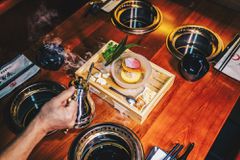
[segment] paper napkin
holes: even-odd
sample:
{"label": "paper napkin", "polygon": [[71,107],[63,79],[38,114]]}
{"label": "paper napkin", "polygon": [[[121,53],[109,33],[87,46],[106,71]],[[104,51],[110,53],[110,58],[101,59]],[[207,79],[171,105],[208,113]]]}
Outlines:
{"label": "paper napkin", "polygon": [[29,79],[37,73],[40,69],[40,68],[32,63],[28,58],[23,55],[20,55],[5,65],[0,68],[0,99],[12,91],[17,87]]}
{"label": "paper napkin", "polygon": [[[240,46],[240,41],[237,41],[235,45],[234,45],[230,48],[229,49],[225,54],[214,67],[216,69],[227,75],[232,78],[237,80],[240,81]],[[229,61],[228,63],[227,58],[232,58]],[[231,57],[230,54],[233,53],[233,56]],[[226,65],[223,64],[226,63]]]}

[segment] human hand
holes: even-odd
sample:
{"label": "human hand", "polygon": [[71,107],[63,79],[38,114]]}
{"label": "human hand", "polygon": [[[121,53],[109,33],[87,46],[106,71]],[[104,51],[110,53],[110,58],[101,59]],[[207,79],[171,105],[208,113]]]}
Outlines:
{"label": "human hand", "polygon": [[77,102],[73,100],[71,101],[67,104],[67,102],[68,98],[72,96],[74,92],[74,87],[70,87],[70,88],[64,91],[57,96],[53,98],[45,104],[44,104],[36,118],[40,121],[39,123],[42,127],[42,128],[45,132],[46,133],[53,130],[71,128],[74,126],[77,114]]}

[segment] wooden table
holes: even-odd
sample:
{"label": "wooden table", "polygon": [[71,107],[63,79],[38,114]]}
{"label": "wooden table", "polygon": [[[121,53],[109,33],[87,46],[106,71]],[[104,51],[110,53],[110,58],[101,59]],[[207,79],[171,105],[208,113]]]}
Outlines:
{"label": "wooden table", "polygon": [[[96,116],[92,124],[106,122],[116,122],[125,125],[134,131],[141,140],[146,155],[154,145],[158,146],[167,151],[171,149],[175,143],[179,142],[186,146],[190,142],[194,142],[195,146],[188,159],[197,159],[201,160],[205,157],[231,111],[240,94],[240,83],[224,75],[219,73],[211,68],[205,77],[198,81],[193,83],[183,79],[178,72],[177,67],[178,61],[171,56],[165,45],[165,40],[168,34],[175,28],[184,24],[193,24],[206,26],[220,35],[226,45],[240,29],[240,24],[239,20],[240,14],[207,1],[188,1],[152,0],[152,3],[159,7],[163,14],[164,19],[159,29],[149,34],[138,36],[133,35],[129,36],[129,42],[139,43],[147,49],[137,48],[132,50],[143,55],[156,64],[175,74],[176,76],[175,82],[170,90],[157,105],[144,123],[140,125],[128,118],[122,116],[107,103],[93,94],[96,105]],[[52,36],[60,37],[63,41],[64,46],[69,48],[76,54],[80,55],[88,51],[95,52],[99,49],[100,42],[106,42],[111,39],[118,42],[126,35],[114,27],[111,23],[109,15],[101,12],[95,15],[83,16],[87,7],[86,6],[78,10],[78,11],[51,32]],[[57,133],[47,137],[41,141],[31,154],[29,159],[63,159],[67,157],[68,150],[73,140],[81,130],[74,130],[65,135],[61,133]],[[7,115],[13,93],[0,101],[0,116],[1,148],[15,138],[15,134],[9,129],[8,120],[5,120],[3,115]],[[69,80],[64,70],[54,72],[43,70],[40,73],[25,84],[45,79],[51,79],[66,85]],[[36,53],[34,48],[24,52],[28,57],[34,61]],[[5,62],[4,57],[10,57],[2,55]],[[13,53],[12,57],[16,56]]]}

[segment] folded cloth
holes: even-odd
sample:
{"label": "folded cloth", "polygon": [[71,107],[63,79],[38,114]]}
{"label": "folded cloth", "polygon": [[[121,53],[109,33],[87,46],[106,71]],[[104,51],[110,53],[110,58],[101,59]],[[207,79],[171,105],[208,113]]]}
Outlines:
{"label": "folded cloth", "polygon": [[216,69],[227,75],[232,78],[237,80],[240,81],[240,37],[227,51],[225,54],[214,67]]}
{"label": "folded cloth", "polygon": [[40,69],[39,67],[35,65],[28,59],[24,55],[20,55],[5,65],[0,68],[0,99],[12,91],[17,87],[29,79],[37,73]]}

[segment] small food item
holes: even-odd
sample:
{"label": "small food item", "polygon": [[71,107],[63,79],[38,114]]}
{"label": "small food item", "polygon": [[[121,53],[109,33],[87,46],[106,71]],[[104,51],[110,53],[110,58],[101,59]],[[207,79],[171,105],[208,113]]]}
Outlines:
{"label": "small food item", "polygon": [[122,66],[125,71],[132,72],[143,72],[143,68],[142,70],[141,66],[138,68],[133,68],[127,67],[125,61],[124,63],[124,59],[122,62]]}
{"label": "small food item", "polygon": [[147,105],[151,102],[156,95],[157,93],[149,88],[147,87],[145,87],[144,91],[140,94],[137,96],[136,101],[137,101],[134,106],[139,110],[143,110],[145,107]]}
{"label": "small food item", "polygon": [[142,73],[140,72],[128,72],[122,69],[120,74],[123,80],[129,83],[134,83],[138,82],[141,78],[142,77]]}
{"label": "small food item", "polygon": [[126,36],[118,45],[114,44],[112,43],[114,42],[110,42],[107,46],[107,49],[102,53],[103,57],[105,60],[106,61],[105,66],[107,66],[112,63],[112,62],[123,54],[125,50],[129,49],[130,48],[140,46],[137,44],[132,43],[130,44],[125,44],[127,43],[128,35],[126,35]]}
{"label": "small food item", "polygon": [[97,72],[92,76],[91,75],[90,80],[97,83],[101,85],[106,85],[107,83],[108,82],[104,79],[107,78],[111,75],[109,73],[105,73],[103,74],[99,72]]}
{"label": "small food item", "polygon": [[107,81],[103,78],[99,78],[95,81],[101,85],[106,85],[107,83]]}
{"label": "small food item", "polygon": [[113,44],[113,42],[110,42],[107,46],[106,50],[102,53],[103,56],[106,61],[109,61],[112,57],[113,54],[117,47],[117,44]]}
{"label": "small food item", "polygon": [[95,82],[96,80],[97,79],[93,76],[91,76],[90,79],[91,81]]}
{"label": "small food item", "polygon": [[120,74],[122,79],[128,83],[136,83],[141,79],[143,74],[143,70],[141,66],[141,62],[137,59],[132,57],[127,57],[122,60],[121,65],[122,66]]}
{"label": "small food item", "polygon": [[127,34],[126,36],[116,47],[112,53],[111,51],[111,55],[108,56],[111,57],[107,60],[105,59],[106,61],[105,66],[108,66],[110,64],[116,59],[127,49],[126,44],[128,38]]}
{"label": "small food item", "polygon": [[99,72],[95,73],[93,76],[96,78],[101,78],[102,76],[103,75]]}
{"label": "small food item", "polygon": [[146,104],[150,103],[157,93],[149,88],[147,87],[146,87],[142,94],[142,95],[144,102],[148,103]]}
{"label": "small food item", "polygon": [[106,79],[107,78],[109,78],[110,74],[108,73],[104,73],[103,72],[102,77]]}
{"label": "small food item", "polygon": [[146,104],[147,103],[143,100],[142,95],[137,97],[136,102],[134,106],[139,110],[142,110]]}
{"label": "small food item", "polygon": [[126,67],[134,69],[138,69],[141,68],[141,65],[140,61],[135,58],[129,57],[130,58],[125,58],[123,62],[125,63]]}

